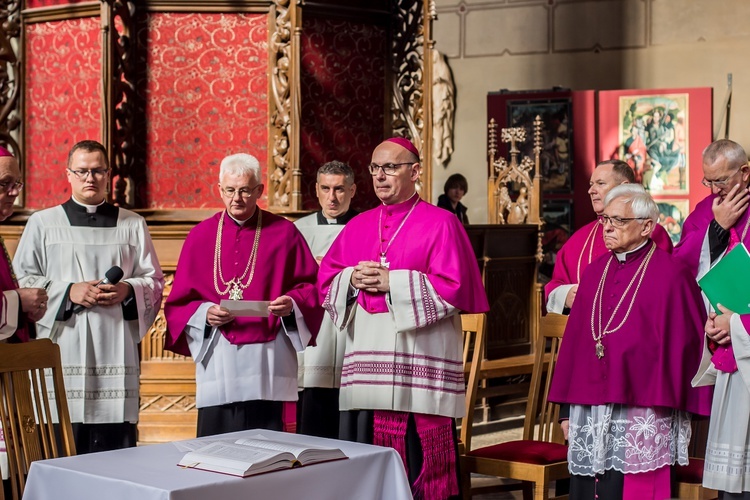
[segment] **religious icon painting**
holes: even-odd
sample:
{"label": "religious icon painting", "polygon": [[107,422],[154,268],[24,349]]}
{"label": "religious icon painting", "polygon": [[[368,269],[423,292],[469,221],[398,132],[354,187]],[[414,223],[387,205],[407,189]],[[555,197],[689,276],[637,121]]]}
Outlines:
{"label": "religious icon painting", "polygon": [[633,170],[637,181],[653,195],[687,195],[693,192],[699,195],[704,192],[699,185],[702,175],[700,167],[702,150],[711,142],[712,89],[708,88],[685,89],[601,91],[598,96],[599,108],[599,158],[620,159],[627,162]]}
{"label": "religious icon painting", "polygon": [[684,221],[690,212],[689,209],[689,200],[685,199],[678,200],[666,199],[656,199],[656,203],[659,209],[659,222],[667,232],[674,245],[679,242]]}
{"label": "religious icon painting", "polygon": [[633,168],[637,181],[653,194],[675,192],[684,193],[687,189],[688,164],[686,155],[689,146],[688,137],[688,94],[672,94],[670,95],[635,96],[621,96],[619,100],[619,136],[617,157],[624,160]]}
{"label": "religious icon painting", "polygon": [[572,189],[573,151],[572,146],[572,131],[571,100],[569,96],[564,98],[512,100],[508,100],[508,127],[523,127],[526,132],[526,141],[518,145],[522,156],[534,157],[533,124],[536,116],[540,116],[543,124],[542,131],[542,147],[540,155],[540,164],[543,192],[561,192],[570,193]]}

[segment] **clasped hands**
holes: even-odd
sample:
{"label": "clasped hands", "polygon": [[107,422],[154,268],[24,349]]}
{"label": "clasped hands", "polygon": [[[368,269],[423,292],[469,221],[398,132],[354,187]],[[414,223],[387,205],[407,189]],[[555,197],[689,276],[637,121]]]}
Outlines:
{"label": "clasped hands", "polygon": [[[230,311],[215,304],[207,310],[206,322],[213,327],[217,327],[232,322],[236,317]],[[269,313],[281,317],[289,316],[293,310],[293,301],[291,297],[286,295],[282,295],[269,303],[268,309]]]}
{"label": "clasped hands", "polygon": [[389,269],[375,261],[360,261],[354,268],[350,281],[352,286],[357,289],[372,293],[387,292],[390,290],[389,283]]}
{"label": "clasped hands", "polygon": [[90,308],[96,306],[111,306],[119,304],[125,300],[130,293],[131,287],[125,282],[119,282],[116,284],[99,284],[101,280],[92,280],[73,284],[71,287],[69,296],[71,301],[75,304],[80,304],[86,308]]}
{"label": "clasped hands", "polygon": [[731,317],[734,313],[720,304],[716,304],[720,311],[720,315],[715,312],[710,312],[705,327],[705,332],[708,339],[720,345],[727,345],[731,343],[730,328],[730,321]]}

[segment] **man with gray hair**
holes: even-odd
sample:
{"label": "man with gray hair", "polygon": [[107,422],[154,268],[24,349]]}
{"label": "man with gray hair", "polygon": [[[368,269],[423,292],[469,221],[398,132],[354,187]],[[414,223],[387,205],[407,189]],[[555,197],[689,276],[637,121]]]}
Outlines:
{"label": "man with gray hair", "polygon": [[[702,362],[692,384],[699,386],[715,386],[709,426],[703,481],[703,486],[720,491],[723,499],[750,499],[750,429],[747,424],[750,414],[750,365],[748,361],[750,357],[750,315],[736,313],[718,304],[718,312],[706,301],[709,314],[705,327],[705,342]],[[685,263],[698,280],[736,245],[750,246],[750,211],[748,211],[750,174],[746,152],[740,145],[731,140],[721,139],[710,144],[703,152],[703,184],[712,192],[699,203],[685,222],[681,240],[675,248],[674,256]]]}
{"label": "man with gray hair", "polygon": [[[325,315],[317,338],[317,345],[309,347],[302,353],[298,353],[300,398],[298,404],[298,433],[337,439],[339,430],[339,390],[345,343],[345,331],[336,328],[328,315]],[[316,192],[321,209],[294,222],[307,242],[317,261],[320,262],[342,229],[358,212],[349,207],[356,190],[353,171],[349,165],[338,161],[331,161],[318,168],[316,180]]]}
{"label": "man with gray hair", "polygon": [[705,317],[700,291],[690,273],[650,238],[658,217],[658,207],[640,185],[624,184],[609,190],[597,220],[603,227],[607,253],[594,260],[583,273],[577,294],[576,307],[571,309],[549,395],[551,401],[570,405],[568,462],[571,475],[570,500],[636,498],[660,500],[671,497],[670,467],[675,464],[687,465],[691,414],[708,415],[711,393],[704,388],[691,388],[690,380],[700,361],[702,322]]}
{"label": "man with gray hair", "polygon": [[187,236],[179,259],[172,290],[165,304],[167,327],[165,348],[193,358],[196,365],[196,405],[198,409],[198,437],[254,428],[282,430],[283,402],[297,400],[297,352],[301,351],[315,338],[322,316],[314,288],[318,267],[303,238],[290,222],[256,206],[264,190],[258,160],[247,154],[236,154],[226,158],[221,162],[218,191],[227,209],[195,226]]}

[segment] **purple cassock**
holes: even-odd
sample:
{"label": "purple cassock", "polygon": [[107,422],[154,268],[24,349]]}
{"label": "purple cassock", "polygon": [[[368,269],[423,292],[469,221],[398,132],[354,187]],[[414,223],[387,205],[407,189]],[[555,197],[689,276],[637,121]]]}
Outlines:
{"label": "purple cassock", "polygon": [[[684,262],[696,277],[700,266],[701,253],[710,223],[714,218],[712,207],[713,201],[718,195],[712,194],[703,199],[686,219],[683,225],[681,239],[673,251],[675,258]],[[746,247],[750,249],[750,232],[746,229],[750,221],[750,210],[746,210],[733,227]]]}
{"label": "purple cassock", "polygon": [[[626,261],[621,264],[611,252],[594,260],[583,274],[565,332],[549,395],[552,402],[592,406],[612,403],[644,407],[667,407],[702,415],[709,415],[712,391],[708,387],[692,388],[690,382],[699,365],[702,352],[706,314],[699,288],[689,271],[665,251],[656,248],[645,270],[645,275],[639,288],[636,273],[654,244],[650,240],[645,246],[627,255]],[[603,284],[601,301],[603,325],[610,324],[611,331],[627,317],[621,328],[602,337],[604,357],[597,357],[595,336],[599,331],[599,307],[595,305],[595,297],[606,266],[611,259],[611,263]],[[636,280],[617,309],[618,304],[635,275]],[[628,307],[637,287],[636,299],[628,313]],[[596,334],[592,333],[592,325],[596,325]]]}
{"label": "purple cassock", "polygon": [[[321,300],[325,298],[333,278],[345,268],[355,266],[361,261],[379,261],[381,252],[387,248],[386,257],[390,270],[410,270],[424,273],[441,299],[463,312],[480,313],[489,310],[486,293],[481,280],[476,258],[465,230],[454,214],[420,200],[414,206],[414,200],[410,199],[398,204],[380,206],[359,215],[347,224],[330,249],[322,263],[318,278]],[[370,314],[387,312],[386,294],[360,291],[357,300],[360,306]],[[413,207],[413,213],[407,214]]]}
{"label": "purple cassock", "polygon": [[[323,314],[318,302],[315,286],[318,266],[304,239],[292,223],[269,212],[262,211],[262,222],[256,264],[251,284],[243,291],[243,300],[266,301],[273,300],[282,295],[288,295],[295,301],[311,333],[317,334]],[[187,356],[191,355],[183,331],[191,317],[203,302],[218,303],[229,296],[217,293],[214,282],[215,251],[218,227],[223,211],[199,224],[190,231],[180,254],[173,287],[165,304],[165,314],[167,322],[167,334],[164,348]],[[258,213],[262,210],[257,209],[253,217],[241,226],[228,216],[224,217],[221,245],[221,268],[225,281],[243,275],[253,250]],[[279,318],[273,314],[266,317],[239,317],[219,329],[229,342],[236,345],[267,342],[274,339],[280,327]],[[227,288],[219,281],[220,290]]]}
{"label": "purple cassock", "polygon": [[[545,302],[553,290],[562,285],[578,284],[585,268],[598,257],[608,252],[604,242],[603,233],[603,226],[595,220],[575,232],[566,242],[557,254],[551,280],[545,286]],[[660,225],[656,223],[652,236],[658,247],[668,252],[672,253],[672,242],[666,230]]]}
{"label": "purple cassock", "polygon": [[[711,194],[702,200],[684,222],[681,239],[674,251],[674,255],[688,267],[695,277],[707,271],[710,259],[708,252],[702,256],[704,245],[711,221],[715,219],[712,208],[714,199],[719,195]],[[715,366],[720,370],[730,373],[737,370],[737,365],[731,345],[717,346],[712,344],[711,347],[715,353],[712,359]],[[750,210],[746,210],[730,230],[730,239],[735,238],[750,249]],[[750,314],[741,314],[740,318],[746,330],[750,333]],[[703,256],[704,263],[700,262]]]}
{"label": "purple cassock", "polygon": [[[0,292],[18,289],[18,285],[11,267],[11,262],[4,243],[0,237],[0,245],[2,245],[2,255],[0,258]],[[29,340],[29,332],[28,321],[25,317],[22,311],[18,311],[18,326],[12,338],[14,338],[21,342],[25,342]],[[0,298],[2,301],[2,308],[0,308],[5,314],[0,319],[0,328],[3,328],[8,322],[7,317],[9,304],[1,293]]]}

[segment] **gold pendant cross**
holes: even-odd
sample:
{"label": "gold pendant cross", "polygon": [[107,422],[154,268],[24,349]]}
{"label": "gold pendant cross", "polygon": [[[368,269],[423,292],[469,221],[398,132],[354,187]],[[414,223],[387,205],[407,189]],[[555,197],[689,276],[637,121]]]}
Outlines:
{"label": "gold pendant cross", "polygon": [[239,285],[240,284],[233,280],[233,284],[231,289],[230,290],[229,295],[229,299],[232,300],[242,300],[243,298],[243,291],[240,287]]}
{"label": "gold pendant cross", "polygon": [[598,340],[596,344],[596,354],[599,359],[603,358],[604,356],[604,348],[601,342],[601,340]]}

